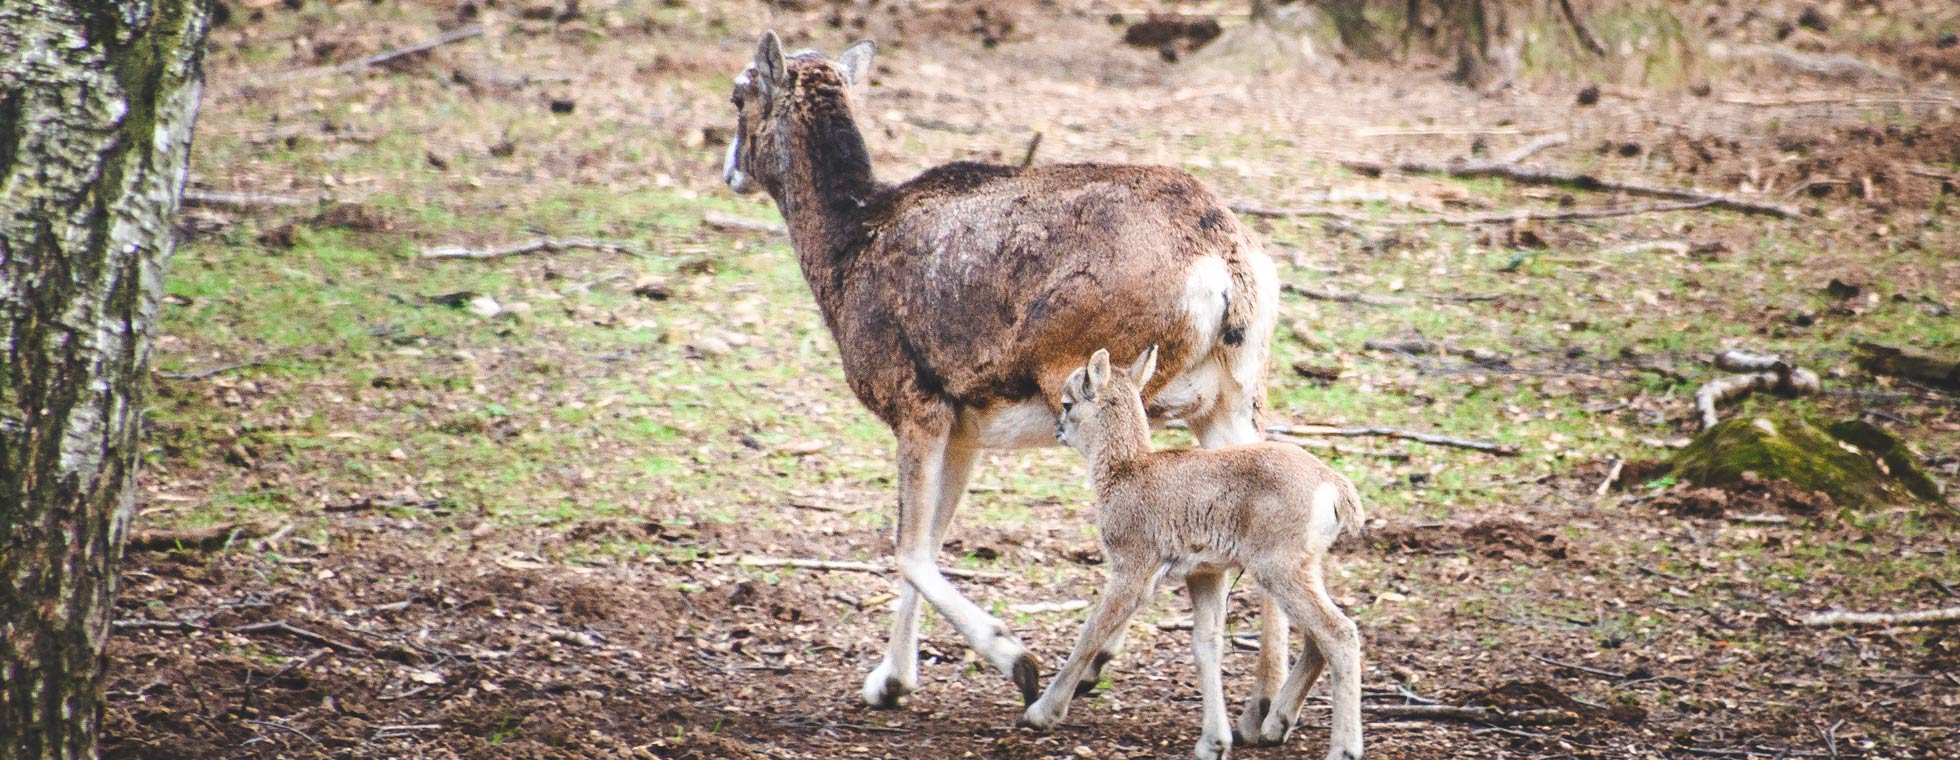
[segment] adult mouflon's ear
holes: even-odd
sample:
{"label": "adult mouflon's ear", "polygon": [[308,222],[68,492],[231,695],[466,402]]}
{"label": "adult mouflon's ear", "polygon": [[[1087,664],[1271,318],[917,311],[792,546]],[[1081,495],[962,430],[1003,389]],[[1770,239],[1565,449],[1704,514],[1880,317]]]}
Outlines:
{"label": "adult mouflon's ear", "polygon": [[1130,367],[1127,374],[1132,382],[1141,390],[1147,386],[1156,369],[1158,353],[1158,345],[1153,345],[1140,354]]}
{"label": "adult mouflon's ear", "polygon": [[837,57],[836,62],[844,74],[849,84],[858,89],[868,85],[870,68],[876,52],[876,43],[872,40],[866,39],[856,42],[847,48]]}
{"label": "adult mouflon's ear", "polygon": [[1087,382],[1088,396],[1096,396],[1109,380],[1111,370],[1109,356],[1107,349],[1098,349],[1092,356],[1087,366]]}
{"label": "adult mouflon's ear", "polygon": [[765,32],[759,41],[754,62],[756,82],[764,94],[772,96],[779,90],[786,77],[786,65],[779,37],[772,29]]}

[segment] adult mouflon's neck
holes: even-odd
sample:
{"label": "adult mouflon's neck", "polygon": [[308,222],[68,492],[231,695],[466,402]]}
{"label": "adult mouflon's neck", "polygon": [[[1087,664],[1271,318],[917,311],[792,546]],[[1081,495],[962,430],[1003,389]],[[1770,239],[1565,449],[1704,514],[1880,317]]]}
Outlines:
{"label": "adult mouflon's neck", "polygon": [[834,275],[833,259],[851,252],[844,250],[860,240],[866,204],[882,189],[874,178],[866,145],[852,115],[840,83],[820,82],[803,89],[791,100],[790,129],[785,146],[788,171],[780,185],[770,189],[788,225],[792,243],[813,286],[828,285],[817,280]]}

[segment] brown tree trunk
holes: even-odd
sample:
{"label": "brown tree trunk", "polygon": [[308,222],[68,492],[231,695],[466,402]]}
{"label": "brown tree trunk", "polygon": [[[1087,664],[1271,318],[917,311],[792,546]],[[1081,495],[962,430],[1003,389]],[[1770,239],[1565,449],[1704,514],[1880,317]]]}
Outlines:
{"label": "brown tree trunk", "polygon": [[1440,0],[1444,13],[1443,24],[1453,42],[1456,66],[1451,75],[1451,80],[1472,88],[1480,88],[1491,80],[1494,68],[1489,59],[1490,18],[1484,0]]}
{"label": "brown tree trunk", "polygon": [[201,53],[209,12],[208,0],[0,0],[0,515],[0,758],[95,758],[102,708],[105,654],[123,538],[132,513],[132,485],[148,355],[187,162],[201,84]]}

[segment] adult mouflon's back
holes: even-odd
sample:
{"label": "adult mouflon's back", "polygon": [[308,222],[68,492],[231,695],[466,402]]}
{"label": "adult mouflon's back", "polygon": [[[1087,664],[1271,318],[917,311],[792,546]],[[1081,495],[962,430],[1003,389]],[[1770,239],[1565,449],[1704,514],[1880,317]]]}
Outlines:
{"label": "adult mouflon's back", "polygon": [[[1056,392],[1083,355],[1100,346],[1131,353],[1160,344],[1163,371],[1146,393],[1154,416],[1184,418],[1207,447],[1257,441],[1278,286],[1271,263],[1218,199],[1185,172],[1165,168],[1084,164],[1019,168],[967,163],[947,164],[898,185],[877,182],[852,110],[862,101],[875,46],[861,41],[833,60],[809,51],[785,56],[772,32],[757,47],[755,61],[735,79],[732,97],[739,123],[724,164],[724,178],[736,191],[766,190],[782,210],[804,273],[839,349],[852,391],[898,437],[900,606],[885,661],[865,681],[866,700],[888,706],[916,685],[916,609],[919,594],[943,612],[985,659],[1014,677],[1026,698],[1035,694],[1036,662],[1003,625],[954,589],[935,567],[936,551],[980,449],[1053,444]],[[1279,671],[1262,660],[1261,689]]]}

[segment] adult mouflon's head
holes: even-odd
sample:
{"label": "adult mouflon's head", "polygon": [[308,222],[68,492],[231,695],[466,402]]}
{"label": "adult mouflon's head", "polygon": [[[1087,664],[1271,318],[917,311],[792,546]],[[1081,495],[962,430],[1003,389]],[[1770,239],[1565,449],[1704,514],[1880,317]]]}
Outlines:
{"label": "adult mouflon's head", "polygon": [[1057,441],[1088,455],[1111,436],[1148,436],[1148,418],[1140,395],[1156,371],[1158,348],[1153,346],[1143,352],[1125,372],[1113,372],[1107,348],[1097,350],[1086,365],[1075,370],[1064,383],[1060,399],[1062,413],[1058,420]]}
{"label": "adult mouflon's head", "polygon": [[[785,55],[776,32],[767,31],[759,41],[753,62],[735,78],[731,102],[737,113],[737,127],[724,160],[724,180],[733,190],[745,194],[759,189],[778,190],[793,168],[792,147],[799,141],[815,139],[845,139],[839,134],[806,134],[814,128],[837,129],[832,123],[841,118],[849,126],[851,102],[862,98],[877,45],[868,39],[849,46],[833,61],[810,49]],[[854,159],[862,159],[863,146],[853,125],[848,139],[855,141]]]}

